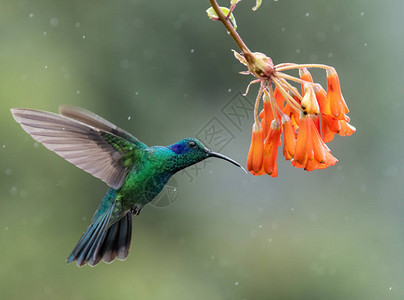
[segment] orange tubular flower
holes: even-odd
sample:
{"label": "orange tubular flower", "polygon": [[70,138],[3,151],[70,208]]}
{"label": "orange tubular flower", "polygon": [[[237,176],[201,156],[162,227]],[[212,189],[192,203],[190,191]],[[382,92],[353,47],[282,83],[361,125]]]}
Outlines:
{"label": "orange tubular flower", "polygon": [[348,113],[349,110],[345,102],[341,92],[339,80],[338,76],[334,68],[330,68],[332,69],[327,69],[327,99],[325,113],[326,115],[330,115],[338,119],[344,119],[344,115]]}
{"label": "orange tubular flower", "polygon": [[[302,68],[300,69],[299,70],[299,75],[300,79],[305,81],[310,82],[312,83],[313,81],[312,77],[310,73],[307,68]],[[302,93],[303,98],[305,94],[303,82],[301,85]]]}
{"label": "orange tubular flower", "polygon": [[264,148],[264,154],[263,165],[265,173],[274,177],[278,177],[277,165],[276,163],[278,146],[281,144],[280,136],[282,131],[281,130],[280,122],[276,120],[273,120],[270,127],[268,134],[265,141]]}
{"label": "orange tubular flower", "polygon": [[283,154],[286,160],[290,160],[294,157],[296,144],[296,133],[292,126],[290,119],[287,117],[284,118],[286,119],[282,119],[283,130],[284,134],[283,147]]}
{"label": "orange tubular flower", "polygon": [[316,86],[315,88],[316,92],[316,96],[320,109],[322,113],[321,120],[322,138],[325,143],[327,143],[333,140],[335,133],[339,134],[339,135],[343,136],[347,135],[348,136],[352,135],[356,130],[352,125],[348,124],[349,120],[348,116],[344,115],[344,120],[340,120],[332,116],[324,114],[327,107],[327,103],[329,103],[327,98],[327,94],[323,88]]}
{"label": "orange tubular flower", "polygon": [[272,111],[270,100],[266,93],[263,96],[263,104],[264,106],[263,111],[263,115],[259,117],[263,118],[262,125],[264,133],[264,137],[266,137],[268,133],[271,126],[272,120],[274,119],[274,115]]}
{"label": "orange tubular flower", "polygon": [[336,158],[332,156],[329,149],[321,138],[319,133],[314,123],[309,116],[305,116],[301,118],[294,159],[293,158],[292,164],[296,167],[303,168],[308,171],[311,171],[315,169],[323,169],[336,164],[337,160]]}
{"label": "orange tubular flower", "polygon": [[248,156],[247,161],[247,169],[252,173],[258,173],[261,169],[263,161],[264,145],[264,139],[262,127],[260,123],[254,123],[252,133],[252,139]]}
{"label": "orange tubular flower", "polygon": [[318,115],[319,113],[319,107],[315,94],[313,87],[313,85],[309,84],[304,84],[304,95],[301,104],[302,109],[303,109],[306,114],[311,114]]}

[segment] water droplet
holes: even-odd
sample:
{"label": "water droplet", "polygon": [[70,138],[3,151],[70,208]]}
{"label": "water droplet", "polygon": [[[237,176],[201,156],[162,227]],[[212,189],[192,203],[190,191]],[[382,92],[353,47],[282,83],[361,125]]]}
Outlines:
{"label": "water droplet", "polygon": [[136,96],[139,95],[139,92],[136,91],[135,94]]}
{"label": "water droplet", "polygon": [[46,65],[43,67],[46,69],[48,69],[48,66]]}
{"label": "water droplet", "polygon": [[82,39],[85,39],[87,37],[84,35],[83,34]]}
{"label": "water droplet", "polygon": [[128,120],[131,120],[131,116],[128,116]]}
{"label": "water droplet", "polygon": [[77,90],[76,93],[79,94],[80,94],[80,90]]}
{"label": "water droplet", "polygon": [[268,242],[271,243],[273,241],[272,238],[268,238]]}
{"label": "water droplet", "polygon": [[33,12],[32,14],[31,12],[29,15],[30,18],[33,18],[34,16]]}
{"label": "water droplet", "polygon": [[333,57],[333,53],[331,52],[329,52],[328,55],[329,58]]}
{"label": "water droplet", "polygon": [[364,45],[366,48],[367,44],[367,43],[365,43]]}
{"label": "water droplet", "polygon": [[7,225],[4,229],[7,231],[8,229]]}
{"label": "water droplet", "polygon": [[55,17],[50,20],[50,24],[53,28],[54,27],[58,26],[59,22],[57,18],[56,19]]}
{"label": "water droplet", "polygon": [[13,186],[10,190],[10,192],[9,190],[10,194],[14,196],[17,195],[18,192],[17,187]]}
{"label": "water droplet", "polygon": [[263,225],[261,225],[257,226],[261,229],[263,228]]}
{"label": "water droplet", "polygon": [[366,14],[363,12],[364,11],[360,12],[360,16],[364,16]]}
{"label": "water droplet", "polygon": [[308,12],[304,15],[307,17],[309,17],[310,13]]}
{"label": "water droplet", "polygon": [[3,143],[2,148],[4,149],[6,147]]}
{"label": "water droplet", "polygon": [[235,282],[235,286],[238,286],[239,284],[239,282]]}
{"label": "water droplet", "polygon": [[286,28],[282,27],[284,28],[281,28],[281,31],[284,32],[286,31]]}
{"label": "water droplet", "polygon": [[295,209],[293,208],[289,209],[292,211],[295,211]]}
{"label": "water droplet", "polygon": [[82,25],[78,22],[75,23],[75,28],[80,28],[81,26]]}
{"label": "water droplet", "polygon": [[46,36],[47,34],[47,32],[43,32],[43,36]]}
{"label": "water droplet", "polygon": [[389,287],[389,291],[393,290],[392,289],[392,287]]}
{"label": "water droplet", "polygon": [[229,88],[228,91],[229,94],[231,92],[231,88]]}
{"label": "water droplet", "polygon": [[193,49],[191,49],[190,52],[193,53],[196,51]]}
{"label": "water droplet", "polygon": [[301,50],[300,49],[296,49],[296,54],[300,54]]}

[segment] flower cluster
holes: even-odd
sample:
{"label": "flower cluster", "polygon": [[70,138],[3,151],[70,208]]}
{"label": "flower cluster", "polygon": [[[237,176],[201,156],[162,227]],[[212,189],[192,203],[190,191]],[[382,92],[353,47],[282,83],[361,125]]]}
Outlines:
{"label": "flower cluster", "polygon": [[[288,63],[281,64],[274,66],[270,58],[261,53],[245,53],[241,54],[234,52],[236,58],[249,69],[241,74],[250,74],[257,78],[247,86],[246,95],[252,83],[261,83],[255,105],[254,116],[255,120],[252,131],[252,139],[247,161],[247,168],[254,175],[261,175],[268,174],[275,178],[278,174],[276,161],[277,157],[278,147],[282,145],[281,137],[283,133],[283,155],[286,160],[291,160],[293,166],[310,171],[317,169],[323,169],[336,164],[337,160],[332,154],[326,143],[332,140],[335,134],[346,136],[352,135],[356,129],[349,124],[350,118],[346,115],[349,111],[342,95],[338,76],[334,68],[329,66],[316,64],[307,64],[303,65]],[[326,92],[319,83],[314,83],[308,68],[320,68],[326,70],[327,84]],[[299,70],[299,77],[295,77],[283,72],[291,70]],[[261,98],[263,103],[263,110],[258,115],[258,109]],[[300,83],[300,90],[294,86],[289,82]]]}

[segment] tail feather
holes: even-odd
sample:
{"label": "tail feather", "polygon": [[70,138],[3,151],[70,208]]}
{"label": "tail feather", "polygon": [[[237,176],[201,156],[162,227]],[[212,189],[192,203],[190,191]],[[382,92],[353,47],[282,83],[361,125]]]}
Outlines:
{"label": "tail feather", "polygon": [[121,260],[123,260],[127,258],[129,251],[131,239],[132,227],[132,220],[131,213],[128,213],[126,217],[128,219],[123,221],[125,222],[123,224],[121,219],[120,229],[117,241],[118,242],[117,249],[117,258]]}
{"label": "tail feather", "polygon": [[131,222],[131,213],[127,213],[125,216],[120,219],[120,221],[116,223],[111,226],[100,250],[98,255],[100,259],[107,263],[110,263],[116,258],[123,260],[127,258],[129,252],[131,237],[131,231],[132,227]]}
{"label": "tail feather", "polygon": [[108,211],[92,222],[68,258],[67,263],[76,261],[77,266],[84,266],[87,262],[90,266],[94,266],[102,260],[108,263],[112,262],[117,257],[121,260],[125,259],[128,255],[130,246],[132,226],[131,225],[131,213],[129,212],[123,217],[108,228],[108,226],[114,206],[113,204]]}

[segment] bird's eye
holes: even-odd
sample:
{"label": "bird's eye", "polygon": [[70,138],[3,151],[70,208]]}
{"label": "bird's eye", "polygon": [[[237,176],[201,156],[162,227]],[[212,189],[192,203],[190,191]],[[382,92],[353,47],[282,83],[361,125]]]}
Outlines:
{"label": "bird's eye", "polygon": [[195,141],[190,141],[189,143],[189,147],[192,148],[196,148],[197,145]]}

